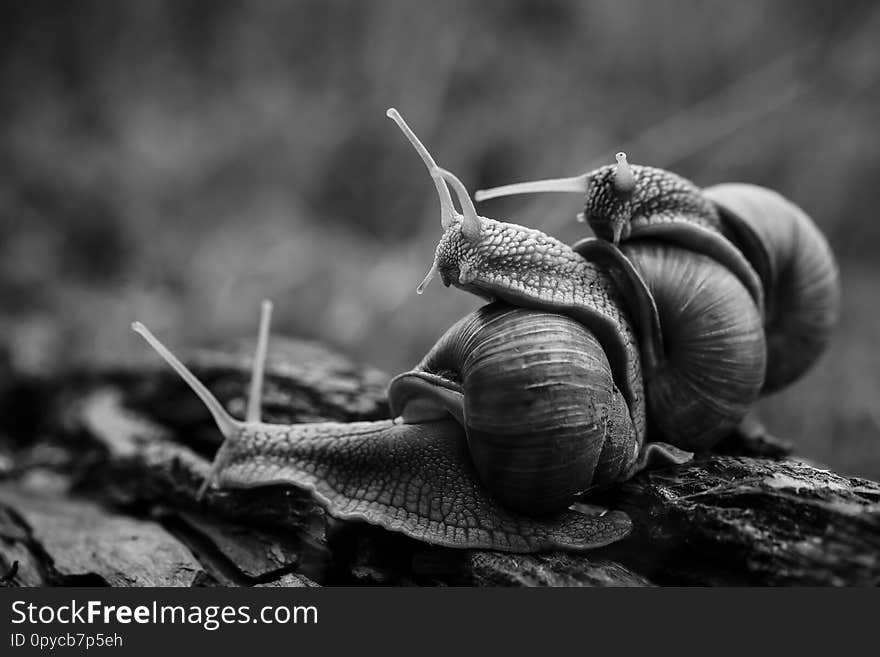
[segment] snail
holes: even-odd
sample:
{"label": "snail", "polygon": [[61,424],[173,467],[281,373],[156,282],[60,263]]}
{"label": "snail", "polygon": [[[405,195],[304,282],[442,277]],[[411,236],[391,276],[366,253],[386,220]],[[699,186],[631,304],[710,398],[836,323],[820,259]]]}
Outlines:
{"label": "snail", "polygon": [[[419,290],[439,272],[443,282],[489,299],[497,299],[520,306],[566,313],[593,330],[608,355],[618,386],[625,395],[629,378],[631,394],[626,398],[632,410],[647,403],[655,433],[649,443],[666,443],[685,450],[706,450],[723,438],[745,418],[763,385],[766,361],[766,348],[759,305],[762,286],[756,278],[751,291],[735,273],[714,258],[676,246],[648,244],[620,249],[605,240],[585,240],[571,247],[536,230],[479,216],[464,185],[457,177],[439,166],[395,111],[390,111],[427,166],[440,196],[442,233],[433,264]],[[444,180],[455,191],[463,212],[456,214]],[[745,271],[753,271],[740,253],[730,245],[729,251],[739,256]]]}
{"label": "snail", "polygon": [[672,172],[653,167],[630,165],[624,153],[617,153],[616,162],[575,177],[528,182],[477,191],[474,197],[479,201],[514,194],[541,192],[571,192],[585,195],[585,209],[577,218],[588,222],[598,238],[626,245],[622,248],[640,269],[642,244],[649,240],[671,244],[711,257],[733,272],[743,283],[762,312],[767,346],[767,369],[762,392],[775,392],[805,374],[826,348],[839,313],[840,292],[838,267],[826,239],[804,211],[774,191],[756,185],[728,183],[703,189]]}
{"label": "snail", "polygon": [[232,418],[217,399],[142,323],[131,325],[199,395],[225,439],[198,496],[217,480],[224,488],[247,488],[288,483],[310,491],[332,516],[346,520],[363,520],[432,544],[453,547],[529,552],[557,549],[577,551],[606,545],[625,536],[632,527],[627,515],[616,510],[589,514],[567,509],[579,494],[600,480],[610,483],[631,476],[654,452],[641,449],[626,402],[613,383],[609,365],[595,338],[578,322],[566,316],[494,303],[478,309],[449,328],[416,369],[393,378],[388,390],[394,420],[277,425],[260,422],[260,391],[267,349],[271,305],[264,301],[245,422]]}
{"label": "snail", "polygon": [[[692,455],[669,444],[647,441],[640,351],[622,294],[610,273],[553,238],[531,229],[477,217],[460,180],[438,166],[396,112],[388,110],[427,164],[440,196],[442,235],[434,263],[418,289],[420,293],[438,272],[441,279],[492,301],[458,322],[443,335],[416,368],[391,380],[388,394],[394,420],[369,422],[274,425],[260,422],[259,401],[271,306],[264,304],[246,420],[233,419],[204,385],[140,322],[132,326],[193,389],[210,411],[224,439],[199,494],[215,483],[230,489],[292,483],[311,492],[335,518],[363,520],[438,545],[518,551],[557,549],[578,550],[605,545],[624,536],[632,527],[626,514],[615,511],[589,515],[568,508],[586,492],[611,485],[655,464],[686,462]],[[464,212],[455,211],[446,181],[456,189]]]}

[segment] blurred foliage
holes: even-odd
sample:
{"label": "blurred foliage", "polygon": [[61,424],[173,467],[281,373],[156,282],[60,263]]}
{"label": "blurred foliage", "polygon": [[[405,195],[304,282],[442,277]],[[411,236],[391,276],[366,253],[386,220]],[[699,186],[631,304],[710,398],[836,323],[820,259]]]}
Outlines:
{"label": "blurred foliage", "polygon": [[[0,5],[0,284],[2,344],[17,367],[39,371],[75,363],[134,361],[151,357],[128,328],[135,317],[146,322],[173,346],[202,344],[254,331],[261,297],[276,300],[276,331],[319,338],[392,372],[411,366],[449,324],[480,302],[435,283],[421,298],[413,290],[429,265],[439,232],[438,207],[428,175],[384,111],[397,106],[444,166],[457,172],[471,189],[517,180],[579,173],[625,147],[632,160],[673,169],[703,185],[736,179],[775,187],[805,208],[826,232],[841,262],[845,295],[843,320],[831,352],[808,378],[763,405],[774,429],[802,444],[804,453],[844,471],[880,478],[880,315],[877,292],[880,223],[875,219],[880,175],[880,7],[874,2],[829,3],[824,1],[666,2],[629,1],[315,2],[25,0]],[[549,196],[494,201],[483,212],[542,229],[570,242],[581,236],[577,197]]]}

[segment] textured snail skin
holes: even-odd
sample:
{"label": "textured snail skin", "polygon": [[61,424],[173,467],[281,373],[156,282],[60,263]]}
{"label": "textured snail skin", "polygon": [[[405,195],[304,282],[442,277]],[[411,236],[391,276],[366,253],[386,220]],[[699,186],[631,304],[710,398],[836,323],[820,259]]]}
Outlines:
{"label": "textured snail skin", "polygon": [[674,173],[654,167],[635,165],[629,167],[635,183],[631,194],[621,196],[615,185],[618,166],[608,165],[586,174],[588,188],[583,215],[598,238],[612,240],[613,228],[616,223],[622,224],[621,242],[639,239],[660,239],[712,257],[734,273],[750,293],[759,309],[763,309],[763,290],[759,277],[743,254],[722,235],[722,220],[716,207],[693,183]]}
{"label": "textured snail skin", "polygon": [[635,184],[632,193],[622,198],[615,186],[618,167],[612,164],[601,167],[587,174],[588,188],[585,204],[584,216],[598,237],[611,241],[614,221],[621,221],[625,223],[620,240],[626,240],[638,229],[654,224],[675,224],[681,222],[697,225],[720,233],[721,221],[711,202],[700,194],[700,189],[690,181],[673,173],[659,168],[637,165],[629,165]]}
{"label": "textured snail skin", "polygon": [[334,517],[346,520],[362,520],[417,539],[442,546],[493,549],[514,552],[533,552],[557,549],[577,551],[603,546],[624,537],[632,527],[626,514],[614,511],[594,516],[567,510],[551,516],[536,518],[513,512],[497,503],[480,484],[471,464],[461,426],[452,419],[420,424],[396,424],[390,421],[304,424],[291,427],[276,425],[250,425],[242,429],[226,465],[221,469],[219,483],[226,488],[250,488],[276,484],[294,485],[312,492]]}

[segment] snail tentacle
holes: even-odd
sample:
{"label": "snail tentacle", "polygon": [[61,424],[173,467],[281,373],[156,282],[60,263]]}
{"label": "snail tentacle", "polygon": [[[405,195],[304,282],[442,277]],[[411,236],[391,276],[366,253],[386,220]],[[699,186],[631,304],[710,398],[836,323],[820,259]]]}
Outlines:
{"label": "snail tentacle", "polygon": [[254,361],[245,418],[247,422],[259,422],[261,418],[262,394],[265,366],[268,350],[269,335],[273,305],[270,300],[263,300],[261,304],[261,311],[257,342],[255,350]]}
{"label": "snail tentacle", "polygon": [[235,419],[229,414],[219,401],[191,371],[140,322],[132,322],[132,329],[142,337],[169,365],[190,387],[205,405],[211,414],[219,431],[223,434],[224,440],[202,485],[197,493],[196,498],[201,499],[209,487],[214,484],[230,453],[231,445],[237,440],[241,433],[245,423]]}
{"label": "snail tentacle", "polygon": [[474,198],[477,202],[514,195],[551,192],[560,193],[575,193],[584,194],[588,191],[589,177],[585,174],[579,176],[540,180],[512,184],[486,189],[477,190],[474,194]]}
{"label": "snail tentacle", "polygon": [[449,191],[444,181],[437,171],[437,166],[429,152],[395,108],[389,108],[386,112],[386,116],[395,122],[413,146],[428,169],[436,188],[441,206],[441,227],[446,230],[452,223],[456,214]]}

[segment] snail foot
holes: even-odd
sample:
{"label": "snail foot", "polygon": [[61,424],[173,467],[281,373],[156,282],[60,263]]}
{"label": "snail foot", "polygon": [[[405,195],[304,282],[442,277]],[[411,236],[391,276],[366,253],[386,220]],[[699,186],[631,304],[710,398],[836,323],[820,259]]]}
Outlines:
{"label": "snail foot", "polygon": [[690,462],[693,458],[693,453],[686,451],[667,443],[661,442],[649,442],[643,446],[633,467],[633,474],[639,473],[645,470],[650,470],[680,465]]}

